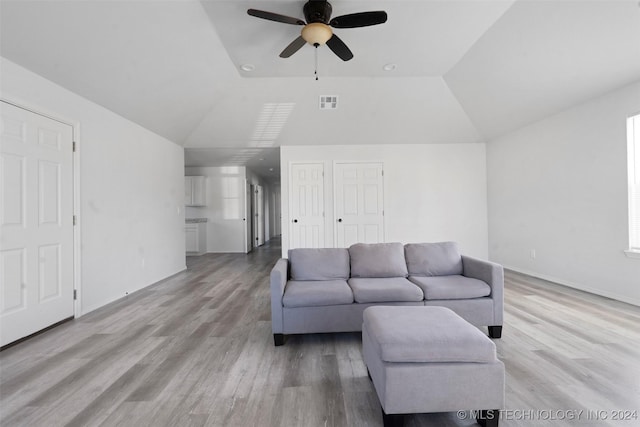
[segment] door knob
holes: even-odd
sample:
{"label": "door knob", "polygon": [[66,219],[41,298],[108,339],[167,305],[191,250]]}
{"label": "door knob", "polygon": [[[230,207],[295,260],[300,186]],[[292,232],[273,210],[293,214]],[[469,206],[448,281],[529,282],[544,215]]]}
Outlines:
{"label": "door knob", "polygon": [[299,221],[296,219],[294,219],[293,222],[296,223]]}
{"label": "door knob", "polygon": [[342,218],[340,218],[336,221],[341,222],[342,222]]}

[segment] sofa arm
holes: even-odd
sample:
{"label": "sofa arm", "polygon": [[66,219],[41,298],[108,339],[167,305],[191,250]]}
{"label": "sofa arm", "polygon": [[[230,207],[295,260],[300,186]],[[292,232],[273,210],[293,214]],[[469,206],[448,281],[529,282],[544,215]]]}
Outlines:
{"label": "sofa arm", "polygon": [[284,258],[280,258],[272,269],[270,275],[271,312],[272,322],[272,330],[274,334],[283,334],[283,309],[282,300],[288,276],[288,260]]}
{"label": "sofa arm", "polygon": [[494,325],[498,326],[503,324],[504,297],[504,274],[503,267],[499,264],[462,255],[463,271],[464,276],[481,280],[488,284],[491,288],[491,292],[490,296],[494,301]]}

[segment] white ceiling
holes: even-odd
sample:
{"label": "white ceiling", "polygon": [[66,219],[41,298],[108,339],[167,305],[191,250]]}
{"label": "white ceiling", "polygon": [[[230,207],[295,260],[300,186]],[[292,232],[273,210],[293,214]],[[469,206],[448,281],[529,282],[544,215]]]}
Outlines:
{"label": "white ceiling", "polygon": [[[355,57],[347,62],[342,61],[325,46],[319,49],[319,66],[320,76],[358,77],[389,77],[389,73],[383,70],[384,64],[393,63],[397,65],[393,77],[420,76],[442,76],[462,57],[475,42],[511,5],[513,1],[370,1],[357,0],[336,0],[331,3],[333,7],[333,17],[357,12],[383,10],[387,12],[388,18],[386,24],[352,29],[334,29],[335,33],[350,47]],[[314,48],[308,45],[288,59],[282,59],[278,55],[288,44],[300,35],[301,26],[280,23],[247,16],[247,9],[252,8],[274,12],[304,20],[303,9],[304,1],[211,1],[203,2],[204,7],[231,59],[234,64],[251,64],[256,67],[254,72],[240,72],[246,77],[313,77],[314,67]]]}
{"label": "white ceiling", "polygon": [[[278,178],[279,145],[482,142],[619,87],[640,80],[640,9],[636,0],[436,1],[395,1],[333,0],[333,16],[369,10],[386,10],[389,22],[372,27],[334,30],[356,55],[350,62],[341,61],[325,46],[318,49],[319,81],[314,80],[314,49],[308,45],[286,60],[277,56],[298,35],[301,27],[262,20],[245,14],[249,7],[301,18],[304,1],[137,0],[45,1],[0,0],[0,54],[9,59],[185,147],[185,163],[191,166],[246,165],[266,177]],[[338,95],[337,110],[319,110],[319,95]],[[252,64],[253,72],[241,71],[242,64]],[[396,64],[394,71],[384,71],[384,64]]]}

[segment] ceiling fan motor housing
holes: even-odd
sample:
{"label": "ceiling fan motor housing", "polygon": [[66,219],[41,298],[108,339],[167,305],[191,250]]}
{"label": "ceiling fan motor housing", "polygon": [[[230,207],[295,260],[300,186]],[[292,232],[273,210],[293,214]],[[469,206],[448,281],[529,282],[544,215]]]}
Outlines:
{"label": "ceiling fan motor housing", "polygon": [[327,1],[310,0],[303,6],[303,12],[307,23],[314,23],[318,22],[328,24],[330,18],[332,13],[332,8],[331,4]]}

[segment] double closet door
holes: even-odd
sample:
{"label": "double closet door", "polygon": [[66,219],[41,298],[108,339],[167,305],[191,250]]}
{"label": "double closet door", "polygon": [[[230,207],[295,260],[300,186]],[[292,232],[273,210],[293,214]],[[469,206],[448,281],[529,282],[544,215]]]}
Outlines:
{"label": "double closet door", "polygon": [[[290,229],[289,249],[302,247],[315,248],[331,246],[336,247],[348,247],[355,243],[376,243],[384,241],[383,163],[350,162],[334,162],[330,176],[326,176],[325,163],[292,163],[290,170]],[[326,181],[333,182],[332,186],[325,186]],[[326,213],[326,206],[333,212]]]}

